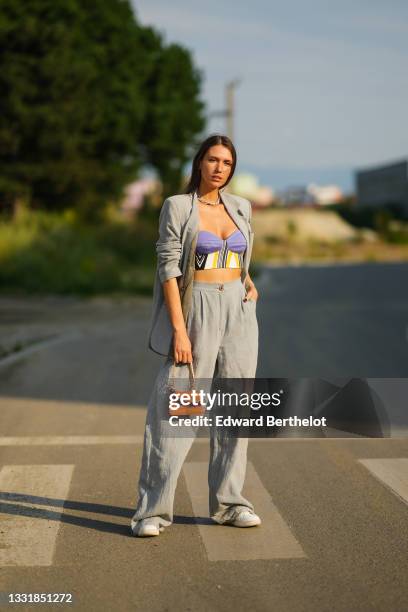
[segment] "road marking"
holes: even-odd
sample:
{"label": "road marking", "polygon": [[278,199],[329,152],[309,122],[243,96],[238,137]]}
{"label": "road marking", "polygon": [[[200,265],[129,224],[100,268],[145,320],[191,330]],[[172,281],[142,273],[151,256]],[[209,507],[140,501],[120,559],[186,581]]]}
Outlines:
{"label": "road marking", "polygon": [[209,518],[205,525],[201,519],[208,516],[208,489],[207,482],[208,462],[185,462],[183,470],[192,504],[195,517],[199,517],[198,528],[207,552],[208,561],[247,560],[288,558],[305,558],[306,554],[273,503],[269,494],[263,485],[252,463],[248,462],[247,466],[246,481],[243,491],[244,496],[254,504],[255,510],[260,516],[262,520],[262,526],[250,528],[236,528],[214,524]]}
{"label": "road marking", "polygon": [[[72,435],[69,436],[0,436],[0,446],[44,446],[87,445],[126,444],[142,445],[144,440],[144,435],[98,435],[90,436]],[[350,441],[354,439],[368,441],[378,441],[377,438],[348,437],[345,435],[344,437],[332,438],[291,438],[287,437],[273,438],[256,438],[250,439],[249,444],[268,443],[302,442],[309,443],[317,440],[321,442],[338,439]],[[209,444],[208,438],[197,437],[193,444]],[[407,431],[405,431],[405,435],[400,437],[407,437]]]}
{"label": "road marking", "polygon": [[[0,566],[50,566],[53,561],[56,540],[60,526],[61,506],[57,506],[52,510],[42,509],[40,505],[50,506],[52,500],[65,500],[68,494],[75,465],[5,465],[0,472],[0,509],[1,513],[0,520]],[[45,498],[41,504],[36,501],[39,496]]]}
{"label": "road marking", "polygon": [[15,352],[1,359],[0,360],[0,367],[9,365],[18,361],[25,357],[45,348],[65,342],[75,340],[82,338],[83,334],[76,330],[64,334],[41,341],[37,341],[26,348]]}
{"label": "road marking", "polygon": [[143,444],[143,435],[126,435],[88,436],[73,435],[71,436],[27,436],[11,437],[13,436],[0,437],[0,446],[16,446],[37,445],[41,446],[54,445],[62,446],[67,445],[81,445],[126,444]]}
{"label": "road marking", "polygon": [[408,504],[408,458],[388,458],[384,459],[359,459],[359,462],[363,465],[381,482],[403,501]]}

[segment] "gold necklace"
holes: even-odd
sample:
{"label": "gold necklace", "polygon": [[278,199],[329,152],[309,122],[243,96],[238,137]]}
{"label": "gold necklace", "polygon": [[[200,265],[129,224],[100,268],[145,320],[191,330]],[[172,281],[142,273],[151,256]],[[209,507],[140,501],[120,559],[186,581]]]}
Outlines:
{"label": "gold necklace", "polygon": [[220,197],[218,193],[218,198],[216,202],[209,201],[204,199],[199,196],[198,191],[196,191],[197,197],[200,202],[210,205],[215,206],[220,204]]}

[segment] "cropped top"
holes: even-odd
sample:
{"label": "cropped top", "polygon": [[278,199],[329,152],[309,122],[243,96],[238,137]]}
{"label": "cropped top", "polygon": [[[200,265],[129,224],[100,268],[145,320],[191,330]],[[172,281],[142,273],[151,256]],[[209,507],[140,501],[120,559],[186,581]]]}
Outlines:
{"label": "cropped top", "polygon": [[205,230],[199,232],[196,245],[195,258],[195,269],[199,270],[221,268],[243,268],[244,255],[247,247],[247,243],[245,237],[240,230],[237,229],[224,240],[213,233]]}

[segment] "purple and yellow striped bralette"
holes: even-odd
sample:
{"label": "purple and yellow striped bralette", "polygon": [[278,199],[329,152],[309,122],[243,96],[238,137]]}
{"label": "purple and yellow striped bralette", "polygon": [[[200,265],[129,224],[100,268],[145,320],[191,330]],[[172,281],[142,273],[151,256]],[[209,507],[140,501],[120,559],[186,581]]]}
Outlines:
{"label": "purple and yellow striped bralette", "polygon": [[196,246],[195,257],[195,269],[199,270],[221,268],[243,268],[243,263],[244,255],[247,245],[245,237],[238,229],[224,240],[213,233],[205,230],[199,232]]}

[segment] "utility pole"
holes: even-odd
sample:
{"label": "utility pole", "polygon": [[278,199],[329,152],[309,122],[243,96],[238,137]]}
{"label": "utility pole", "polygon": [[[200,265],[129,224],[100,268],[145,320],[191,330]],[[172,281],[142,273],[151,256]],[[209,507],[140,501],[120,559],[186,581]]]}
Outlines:
{"label": "utility pole", "polygon": [[222,110],[209,113],[208,118],[217,117],[221,116],[226,118],[226,133],[229,138],[234,142],[234,92],[235,88],[241,81],[241,79],[234,79],[226,84],[225,92],[226,108]]}
{"label": "utility pole", "polygon": [[227,135],[234,143],[234,91],[236,86],[240,83],[240,79],[236,79],[226,84],[226,114],[227,124],[226,129]]}

